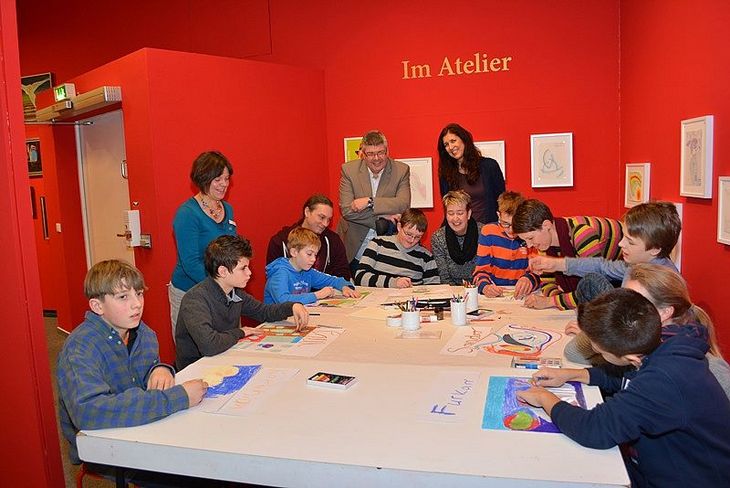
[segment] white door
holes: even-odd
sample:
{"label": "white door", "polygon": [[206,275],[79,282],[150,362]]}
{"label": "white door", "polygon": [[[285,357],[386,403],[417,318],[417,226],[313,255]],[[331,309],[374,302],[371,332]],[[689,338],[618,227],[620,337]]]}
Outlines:
{"label": "white door", "polygon": [[125,212],[130,209],[128,182],[126,175],[126,157],[122,111],[118,110],[87,119],[93,124],[78,126],[79,174],[80,178],[82,207],[87,254],[87,259],[89,266],[100,261],[110,259],[122,259],[134,264],[134,253],[132,248],[127,247],[126,238],[118,236],[125,233]]}

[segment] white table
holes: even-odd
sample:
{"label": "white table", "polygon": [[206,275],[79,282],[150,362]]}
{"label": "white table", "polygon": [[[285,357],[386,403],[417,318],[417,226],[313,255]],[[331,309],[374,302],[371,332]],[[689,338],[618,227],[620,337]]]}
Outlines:
{"label": "white table", "polygon": [[[442,330],[441,340],[412,340],[394,339],[396,332],[381,320],[354,319],[348,315],[358,309],[322,310],[312,323],[344,326],[348,330],[314,359],[232,351],[196,362],[178,375],[180,381],[198,376],[215,365],[261,364],[266,368],[297,368],[299,372],[244,416],[229,416],[192,409],[142,427],[85,431],[78,438],[79,455],[86,461],[172,473],[277,486],[486,486],[605,487],[628,486],[629,481],[617,448],[603,451],[584,448],[560,434],[484,430],[480,429],[488,379],[492,375],[516,376],[521,372],[509,367],[510,357],[484,353],[471,357],[444,356],[438,353],[455,329],[448,321],[425,325],[429,330]],[[417,415],[436,376],[445,371],[473,371],[480,375],[472,400],[463,413],[464,422],[451,424],[424,421]],[[489,308],[510,312],[497,321],[479,325],[497,327],[510,322],[547,327],[559,332],[574,315],[569,312],[523,310],[519,303],[502,299],[480,303]],[[306,378],[318,371],[330,371],[357,376],[359,382],[346,392],[306,386]],[[366,300],[371,303],[389,297],[391,290],[379,290]],[[598,390],[589,387],[585,393],[590,404],[600,400]],[[545,354],[560,355],[565,338]]]}

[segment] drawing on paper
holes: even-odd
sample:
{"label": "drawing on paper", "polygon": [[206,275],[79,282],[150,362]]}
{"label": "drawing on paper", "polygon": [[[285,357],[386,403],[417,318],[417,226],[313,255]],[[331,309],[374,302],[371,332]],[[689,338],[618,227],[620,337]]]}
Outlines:
{"label": "drawing on paper", "polygon": [[343,139],[344,148],[345,162],[355,160],[360,158],[359,154],[362,137],[347,137]]}
{"label": "drawing on paper", "polygon": [[[512,430],[555,433],[561,432],[542,408],[532,407],[521,402],[517,399],[516,392],[528,389],[532,386],[530,378],[493,376],[489,380],[482,421],[482,429],[497,430]],[[562,400],[574,405],[586,408],[586,403],[582,385],[577,382],[568,382],[559,388],[546,388]]]}
{"label": "drawing on paper", "polygon": [[649,201],[650,164],[651,163],[631,163],[626,165],[625,184],[625,207],[630,208],[636,205]]}
{"label": "drawing on paper", "polygon": [[422,158],[399,158],[398,160],[410,166],[411,208],[433,208],[433,188],[432,165],[432,158],[428,157]]}
{"label": "drawing on paper", "polygon": [[703,178],[701,161],[703,144],[702,139],[702,130],[688,130],[685,143],[685,157],[688,163],[688,170],[685,174],[685,185],[692,186],[698,186],[702,184]]}
{"label": "drawing on paper", "polygon": [[[559,178],[563,176],[565,172],[565,170],[562,163],[557,160],[552,147],[548,147],[543,149],[541,160],[541,165],[540,169],[541,175],[544,179],[547,175],[552,178]],[[554,148],[559,150],[559,147]]]}
{"label": "drawing on paper", "polygon": [[572,133],[562,133],[558,134],[543,134],[531,135],[531,161],[532,187],[557,187],[573,185],[573,164]]}
{"label": "drawing on paper", "polygon": [[317,327],[313,326],[306,326],[297,331],[293,325],[287,324],[265,324],[258,328],[266,334],[257,336],[249,336],[239,341],[233,348],[238,350],[255,351],[265,351],[275,353],[280,353],[296,345],[305,337]]}
{"label": "drawing on paper", "polygon": [[562,337],[561,333],[529,326],[524,326],[516,324],[509,324],[487,337],[488,341],[483,341],[481,344],[483,351],[499,354],[529,358],[539,357],[549,346],[558,341]]}
{"label": "drawing on paper", "polygon": [[350,308],[355,306],[371,293],[370,291],[360,291],[360,298],[349,298],[339,297],[324,299],[322,299],[317,302],[317,306],[325,307],[342,308]]}
{"label": "drawing on paper", "polygon": [[208,389],[204,398],[215,398],[232,394],[242,389],[245,385],[260,369],[262,365],[234,365],[232,366],[220,366],[206,370],[203,374],[203,379],[208,385]]}

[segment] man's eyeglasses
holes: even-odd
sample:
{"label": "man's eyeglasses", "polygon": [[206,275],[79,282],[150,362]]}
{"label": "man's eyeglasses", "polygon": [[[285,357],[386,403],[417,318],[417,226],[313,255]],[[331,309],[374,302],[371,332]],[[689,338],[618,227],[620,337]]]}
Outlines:
{"label": "man's eyeglasses", "polygon": [[403,234],[411,240],[413,241],[417,241],[421,239],[423,236],[423,234],[417,234],[419,235],[412,234],[404,230],[403,229]]}
{"label": "man's eyeglasses", "polygon": [[386,156],[387,151],[383,150],[375,152],[368,151],[364,152],[365,156],[370,159],[381,158]]}
{"label": "man's eyeglasses", "polygon": [[503,228],[507,229],[512,227],[512,223],[499,219],[498,221],[498,225]]}

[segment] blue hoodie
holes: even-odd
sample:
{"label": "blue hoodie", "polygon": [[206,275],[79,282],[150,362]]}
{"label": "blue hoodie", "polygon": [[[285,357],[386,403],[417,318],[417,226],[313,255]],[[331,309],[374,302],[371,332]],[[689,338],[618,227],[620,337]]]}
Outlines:
{"label": "blue hoodie", "polygon": [[341,291],[345,287],[355,287],[350,281],[321,272],[313,268],[305,271],[296,271],[286,257],[279,257],[265,267],[267,278],[264,293],[264,303],[280,303],[289,301],[307,304],[316,302],[317,298],[311,290],[317,290],[328,286],[333,287]]}
{"label": "blue hoodie", "polygon": [[584,446],[601,449],[623,444],[628,448],[627,468],[634,487],[650,487],[673,488],[730,486],[730,402],[714,376],[710,373],[705,355],[708,349],[706,328],[694,325],[673,327],[671,337],[667,337],[653,352],[643,358],[640,369],[627,373],[623,378],[610,376],[599,368],[589,368],[590,383],[615,394],[589,411],[561,402],[552,409],[552,420],[564,434]]}

